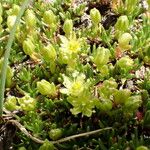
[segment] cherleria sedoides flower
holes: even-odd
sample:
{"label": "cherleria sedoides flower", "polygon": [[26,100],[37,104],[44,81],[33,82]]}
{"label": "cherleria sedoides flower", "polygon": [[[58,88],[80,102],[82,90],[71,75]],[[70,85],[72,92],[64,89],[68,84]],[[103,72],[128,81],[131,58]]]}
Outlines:
{"label": "cherleria sedoides flower", "polygon": [[30,36],[32,37],[29,37],[25,40],[23,42],[23,50],[25,54],[30,56],[34,61],[38,62],[40,59],[40,54],[38,54],[35,50],[36,46],[35,46],[33,38],[35,37]]}
{"label": "cherleria sedoides flower", "polygon": [[116,66],[120,73],[122,72],[123,73],[127,73],[131,70],[133,69],[134,62],[129,56],[125,56],[121,58],[117,61]]}
{"label": "cherleria sedoides flower", "polygon": [[92,61],[93,59],[93,61],[96,65],[98,69],[101,69],[101,67],[107,64],[109,60],[110,55],[110,51],[106,48],[102,47],[98,47],[93,53]]}
{"label": "cherleria sedoides flower", "polygon": [[118,38],[125,32],[128,30],[129,26],[129,21],[127,16],[125,15],[121,16],[120,16],[117,21],[115,25],[115,37]]}
{"label": "cherleria sedoides flower", "polygon": [[81,49],[81,44],[80,46],[81,40],[82,39],[77,39],[75,35],[74,35],[69,38],[64,37],[66,36],[61,36],[60,34],[60,39],[62,43],[61,42],[61,46],[59,50],[59,59],[60,63],[68,64],[75,60],[77,58],[77,54],[79,53]]}
{"label": "cherleria sedoides flower", "polygon": [[122,51],[127,50],[131,48],[130,42],[132,39],[132,38],[131,34],[127,33],[123,33],[119,38],[118,40],[119,46],[120,47]]}
{"label": "cherleria sedoides flower", "polygon": [[63,129],[59,128],[55,128],[57,129],[51,129],[49,132],[49,137],[53,140],[58,140],[60,137],[61,139],[61,137],[63,134]]}
{"label": "cherleria sedoides flower", "polygon": [[35,46],[31,38],[27,38],[27,39],[23,41],[23,49],[25,53],[25,54],[30,56],[34,53],[35,47]]}
{"label": "cherleria sedoides flower", "polygon": [[129,21],[127,16],[125,15],[121,16],[120,16],[117,21],[115,25],[115,29],[120,31],[124,31],[128,30],[129,26]]}
{"label": "cherleria sedoides flower", "polygon": [[98,10],[95,8],[94,8],[90,10],[90,17],[92,21],[92,22],[94,25],[98,25],[100,23],[101,19],[101,15],[99,11],[100,10]]}
{"label": "cherleria sedoides flower", "polygon": [[80,72],[74,72],[72,76],[73,76],[73,79],[70,78],[63,74],[62,77],[63,75],[63,85],[66,87],[61,89],[60,90],[61,93],[73,96],[77,96],[81,95],[85,88],[85,75],[83,74],[78,73]]}
{"label": "cherleria sedoides flower", "polygon": [[132,95],[134,96],[130,96],[125,102],[125,108],[128,110],[132,111],[132,112],[138,109],[140,106],[142,102],[142,98],[141,95]]}
{"label": "cherleria sedoides flower", "polygon": [[56,87],[54,83],[51,83],[43,79],[42,80],[37,82],[37,88],[39,92],[43,95],[47,95],[54,96],[56,95],[57,91]]}
{"label": "cherleria sedoides flower", "polygon": [[37,20],[35,15],[33,11],[34,10],[29,9],[27,11],[26,9],[25,17],[25,21],[28,27],[31,28],[36,27],[36,24]]}
{"label": "cherleria sedoides flower", "polygon": [[138,150],[149,150],[149,148],[145,146],[139,146],[135,149]]}
{"label": "cherleria sedoides flower", "polygon": [[17,98],[18,100],[19,106],[20,104],[20,109],[26,111],[33,111],[35,109],[36,105],[36,99],[35,99],[31,97],[27,94],[21,98]]}
{"label": "cherleria sedoides flower", "polygon": [[44,144],[40,146],[39,150],[54,150],[55,149],[53,144],[51,143],[53,142],[51,142],[46,139],[44,142]]}
{"label": "cherleria sedoides flower", "polygon": [[99,102],[97,99],[96,104],[96,106],[99,110],[103,112],[107,112],[111,110],[113,106],[113,102],[109,99],[100,98]]}
{"label": "cherleria sedoides flower", "polygon": [[51,25],[56,23],[56,16],[53,12],[52,10],[47,10],[49,11],[45,11],[43,17],[43,19],[44,23],[45,23],[50,26],[51,26]]}
{"label": "cherleria sedoides flower", "polygon": [[93,109],[95,106],[95,104],[96,98],[91,94],[90,89],[91,81],[89,80],[86,81],[85,79],[85,75],[76,71],[72,74],[72,77],[70,78],[64,75],[63,76],[64,81],[63,84],[66,87],[61,89],[60,88],[60,92],[64,94],[67,94],[68,96],[67,101],[74,107],[71,110],[72,114],[76,115],[80,113],[82,113],[82,115],[90,117],[92,115]]}
{"label": "cherleria sedoides flower", "polygon": [[21,98],[16,97],[12,96],[10,96],[7,98],[5,104],[4,102],[4,107],[8,110],[12,111],[17,110],[32,111],[35,109],[36,105],[36,100],[28,95],[27,93],[26,95]]}
{"label": "cherleria sedoides flower", "polygon": [[66,19],[63,26],[63,30],[68,37],[72,32],[73,28],[73,23],[71,19]]}
{"label": "cherleria sedoides flower", "polygon": [[12,111],[20,109],[20,108],[17,104],[17,98],[14,96],[8,96],[6,99],[6,103],[5,101],[4,106],[7,110]]}
{"label": "cherleria sedoides flower", "polygon": [[100,96],[103,100],[108,99],[112,99],[113,92],[114,93],[117,89],[118,85],[116,81],[114,80],[116,79],[111,78],[109,79],[104,81],[100,87],[98,87],[98,91]]}
{"label": "cherleria sedoides flower", "polygon": [[[7,20],[7,24],[9,31],[11,30],[14,25],[16,20],[16,16],[14,15],[10,16],[8,16]],[[19,29],[18,27],[17,29]]]}
{"label": "cherleria sedoides flower", "polygon": [[115,104],[125,104],[130,96],[131,96],[131,91],[128,89],[119,89],[121,90],[116,90],[113,94]]}
{"label": "cherleria sedoides flower", "polygon": [[64,36],[60,36],[61,42],[62,42],[61,46],[61,50],[65,53],[70,53],[70,54],[74,53],[78,53],[80,50],[81,49],[80,44],[80,39],[77,39],[76,36],[72,36],[68,39]]}
{"label": "cherleria sedoides flower", "polygon": [[7,11],[9,12],[7,12],[9,16],[13,16],[11,15],[17,16],[18,15],[20,10],[20,6],[15,4],[13,4],[12,8]]}
{"label": "cherleria sedoides flower", "polygon": [[95,110],[93,110],[96,104],[97,98],[96,98],[93,96],[91,94],[88,89],[85,89],[82,93],[82,95],[74,96],[69,96],[67,100],[68,100],[68,102],[74,107],[70,110],[72,113],[72,114],[76,115],[80,113],[82,113],[83,117],[84,116],[90,117],[94,111]]}
{"label": "cherleria sedoides flower", "polygon": [[53,61],[55,61],[57,56],[56,51],[52,44],[48,44],[48,45],[43,47],[40,52],[41,52],[42,56],[44,60],[44,61],[48,62]]}

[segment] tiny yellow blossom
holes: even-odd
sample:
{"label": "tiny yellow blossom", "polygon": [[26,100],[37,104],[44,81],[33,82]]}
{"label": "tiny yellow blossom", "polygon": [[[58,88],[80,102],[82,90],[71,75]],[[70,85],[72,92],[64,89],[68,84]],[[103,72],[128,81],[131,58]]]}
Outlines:
{"label": "tiny yellow blossom", "polygon": [[60,50],[61,48],[61,52],[62,51],[65,53],[70,53],[70,54],[74,53],[78,53],[80,50],[81,49],[80,44],[80,40],[75,38],[75,37],[68,39],[64,36],[60,36],[61,42],[62,42],[61,46]]}

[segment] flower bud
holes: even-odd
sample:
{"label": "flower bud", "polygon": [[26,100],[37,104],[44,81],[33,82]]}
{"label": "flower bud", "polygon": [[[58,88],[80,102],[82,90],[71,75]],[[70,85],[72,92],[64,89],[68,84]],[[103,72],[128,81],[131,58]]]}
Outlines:
{"label": "flower bud", "polygon": [[33,53],[35,49],[35,46],[30,38],[27,38],[27,39],[23,41],[23,50],[27,56],[28,54],[30,57]]}
{"label": "flower bud", "polygon": [[43,145],[41,146],[40,146],[39,150],[54,150],[54,145],[50,142],[47,140],[45,140]]}
{"label": "flower bud", "polygon": [[96,51],[95,53],[94,51],[93,57],[93,61],[97,66],[99,69],[104,65],[106,65],[108,63],[110,55],[110,51],[107,49],[103,47],[99,47]]}
{"label": "flower bud", "polygon": [[55,87],[54,83],[50,83],[47,81],[43,79],[44,80],[42,80],[38,82],[37,83],[37,88],[39,92],[43,95],[48,95],[55,96],[57,91],[56,90],[56,85]]}
{"label": "flower bud", "polygon": [[67,19],[64,23],[63,27],[63,31],[68,35],[72,32],[73,27],[73,23],[71,19]]}
{"label": "flower bud", "polygon": [[113,95],[114,95],[114,100],[116,104],[123,104],[127,101],[131,94],[130,90],[126,89],[123,89],[115,91]]}
{"label": "flower bud", "polygon": [[16,110],[20,107],[17,106],[17,102],[16,97],[12,96],[10,96],[6,99],[6,103],[5,101],[4,106],[7,110],[12,111]]}
{"label": "flower bud", "polygon": [[54,24],[52,23],[56,23],[56,17],[54,13],[50,10],[49,10],[45,12],[43,18],[44,23],[48,24],[49,25]]}
{"label": "flower bud", "polygon": [[104,77],[108,75],[109,75],[109,69],[107,65],[104,65],[100,68],[99,69],[100,71],[102,76]]}
{"label": "flower bud", "polygon": [[129,56],[125,56],[121,58],[120,58],[117,63],[118,68],[119,66],[120,71],[123,71],[125,73],[129,72],[133,67],[134,62],[133,61]]}
{"label": "flower bud", "polygon": [[7,21],[7,25],[9,30],[11,30],[13,26],[14,25],[16,20],[16,16],[12,15],[14,16],[8,16]]}
{"label": "flower bud", "polygon": [[20,10],[20,6],[15,4],[14,4],[12,8],[11,13],[10,15],[14,15],[17,16],[18,15]]}
{"label": "flower bud", "polygon": [[140,146],[135,149],[137,150],[150,150],[145,146]]}
{"label": "flower bud", "polygon": [[28,95],[23,96],[25,97],[19,98],[18,97],[18,102],[22,110],[27,111],[33,111],[35,109],[36,105],[36,100]]}
{"label": "flower bud", "polygon": [[129,33],[125,33],[121,35],[118,40],[119,46],[122,50],[126,50],[131,48],[131,44],[130,46],[129,43],[132,39],[132,37]]}
{"label": "flower bud", "polygon": [[98,90],[99,94],[102,98],[109,99],[110,99],[112,95],[117,89],[115,89],[119,86],[118,85],[115,80],[116,79],[110,78],[109,80],[105,80],[102,85],[98,87]]}
{"label": "flower bud", "polygon": [[120,31],[124,31],[124,33],[127,29],[128,31],[129,26],[129,22],[128,17],[124,15],[125,16],[120,16],[118,19],[116,24],[115,25],[115,29]]}
{"label": "flower bud", "polygon": [[31,28],[36,26],[36,17],[33,11],[33,10],[28,9],[26,12],[25,17],[25,21],[28,27],[32,27]]}
{"label": "flower bud", "polygon": [[53,46],[51,45],[53,44],[50,44],[44,47],[43,48],[41,51],[41,53],[43,57],[44,61],[48,62],[53,61],[56,59],[57,55],[55,50]]}
{"label": "flower bud", "polygon": [[131,96],[125,103],[125,108],[127,108],[129,110],[133,111],[137,110],[140,106],[142,102],[142,99],[140,95],[134,95],[136,96]]}
{"label": "flower bud", "polygon": [[101,20],[101,15],[99,11],[100,10],[98,10],[95,8],[94,8],[90,10],[90,17],[92,21],[93,24],[95,25],[99,24],[99,23]]}
{"label": "flower bud", "polygon": [[52,140],[56,140],[60,138],[61,137],[63,133],[62,129],[58,128],[57,129],[53,129],[49,132],[49,136]]}
{"label": "flower bud", "polygon": [[106,112],[110,111],[112,108],[113,104],[111,100],[107,99],[103,99],[102,101],[99,101],[99,103],[97,103],[96,107],[101,111]]}
{"label": "flower bud", "polygon": [[26,150],[26,148],[24,147],[19,147],[18,150]]}

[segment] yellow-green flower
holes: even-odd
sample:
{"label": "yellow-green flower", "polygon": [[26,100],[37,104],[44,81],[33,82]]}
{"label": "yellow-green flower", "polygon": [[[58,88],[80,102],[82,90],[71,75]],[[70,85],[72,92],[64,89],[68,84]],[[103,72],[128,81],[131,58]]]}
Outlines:
{"label": "yellow-green flower", "polygon": [[29,28],[30,27],[33,28],[31,27],[36,27],[36,24],[37,20],[35,15],[33,11],[33,10],[28,9],[26,12],[25,17],[25,21]]}
{"label": "yellow-green flower", "polygon": [[37,88],[39,92],[43,95],[52,95],[52,96],[56,95],[56,85],[55,87],[54,83],[50,83],[47,81],[43,79],[44,80],[40,80],[42,81],[37,82]]}
{"label": "yellow-green flower", "polygon": [[68,35],[72,32],[73,27],[73,23],[71,19],[67,19],[64,23],[63,27],[63,31]]}
{"label": "yellow-green flower", "polygon": [[52,44],[47,44],[49,45],[45,46],[41,49],[42,58],[43,56],[44,61],[50,62],[51,61],[55,61],[57,56],[56,50],[55,49]]}
{"label": "yellow-green flower", "polygon": [[12,111],[20,109],[19,108],[19,106],[17,104],[17,100],[15,96],[8,96],[8,99],[7,97],[5,104],[4,102],[4,106],[7,110]]}
{"label": "yellow-green flower", "polygon": [[36,105],[36,100],[28,95],[27,93],[24,97],[20,98],[18,98],[18,103],[19,103],[22,110],[27,111],[31,111],[35,109]]}
{"label": "yellow-green flower", "polygon": [[75,54],[79,52],[81,48],[80,43],[80,39],[76,39],[76,37],[73,37],[68,39],[64,36],[60,36],[61,42],[62,42],[61,45],[61,49],[60,47],[61,51],[63,51],[65,53],[69,53],[70,54],[75,53]]}
{"label": "yellow-green flower", "polygon": [[101,70],[102,66],[106,65],[108,63],[110,55],[110,53],[109,49],[102,47],[98,47],[96,51],[94,51],[93,56],[93,61],[97,66],[98,69]]}
{"label": "yellow-green flower", "polygon": [[127,50],[131,48],[131,46],[129,42],[132,40],[132,36],[128,33],[123,33],[119,38],[118,40],[119,46],[121,49],[122,50]]}
{"label": "yellow-green flower", "polygon": [[80,95],[84,91],[85,85],[85,75],[83,74],[79,74],[79,72],[74,72],[73,75],[74,78],[72,79],[64,75],[63,76],[64,81],[63,83],[66,88],[63,88],[60,90],[62,94],[63,93],[69,95],[76,96]]}
{"label": "yellow-green flower", "polygon": [[[122,70],[123,72],[128,72],[129,71],[132,70],[134,64],[134,61],[129,56],[125,56],[119,59],[119,60],[117,61],[117,66],[118,66],[120,71]],[[123,71],[124,70],[124,71]]]}
{"label": "yellow-green flower", "polygon": [[34,53],[35,47],[35,46],[31,38],[27,38],[27,39],[23,41],[23,50],[25,53],[25,54],[30,56]]}
{"label": "yellow-green flower", "polygon": [[45,11],[43,17],[44,24],[45,23],[49,25],[52,25],[54,23],[55,25],[56,21],[56,16],[53,12],[52,10],[47,10],[49,11]]}
{"label": "yellow-green flower", "polygon": [[8,16],[7,21],[7,25],[9,30],[11,30],[13,26],[14,25],[16,20],[16,16],[12,15],[14,16]]}
{"label": "yellow-green flower", "polygon": [[9,9],[7,13],[8,13],[9,16],[15,15],[16,17],[18,15],[20,10],[20,6],[15,4],[13,4],[12,8]]}
{"label": "yellow-green flower", "polygon": [[98,10],[95,8],[94,8],[90,10],[90,17],[92,21],[93,24],[97,25],[101,20],[101,15],[99,11],[100,10]]}

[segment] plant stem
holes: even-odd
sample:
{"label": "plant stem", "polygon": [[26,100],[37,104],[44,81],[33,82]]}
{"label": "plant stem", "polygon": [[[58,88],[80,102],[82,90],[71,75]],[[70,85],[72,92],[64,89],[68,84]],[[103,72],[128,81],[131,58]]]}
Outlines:
{"label": "plant stem", "polygon": [[95,134],[97,134],[103,131],[110,130],[114,129],[111,127],[107,127],[105,128],[104,128],[96,130],[83,133],[74,135],[64,138],[61,139],[56,141],[50,141],[54,144],[56,144],[64,142],[69,141],[76,138],[80,138],[85,136],[89,136]]}
{"label": "plant stem", "polygon": [[11,47],[13,43],[14,37],[15,39],[15,34],[17,27],[20,22],[20,20],[27,6],[31,0],[25,0],[21,7],[20,11],[17,17],[14,25],[10,33],[8,41],[6,46],[6,50],[4,54],[4,59],[1,71],[0,86],[0,116],[2,116],[3,110],[3,103],[4,99],[5,85],[6,79],[7,67],[10,54]]}
{"label": "plant stem", "polygon": [[[56,141],[49,141],[53,144],[57,144],[69,141],[74,139],[79,138],[86,136],[91,136],[89,135],[97,134],[103,131],[109,130],[113,130],[113,128],[111,127],[108,127],[104,128],[96,130],[83,133],[70,136],[66,137]],[[13,124],[20,129],[20,131],[24,133],[26,136],[35,142],[41,144],[42,144],[46,141],[37,138],[33,136],[26,130],[24,126],[19,123],[18,121],[14,120],[10,120],[6,123],[8,124],[11,123]]]}

